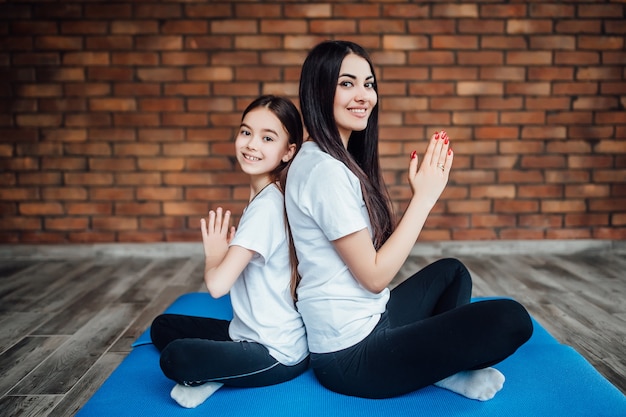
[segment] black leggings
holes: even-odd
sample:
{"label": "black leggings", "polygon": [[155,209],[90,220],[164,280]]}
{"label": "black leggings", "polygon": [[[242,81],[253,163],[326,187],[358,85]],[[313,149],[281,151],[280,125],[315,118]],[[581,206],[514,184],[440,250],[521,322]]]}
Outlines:
{"label": "black leggings", "polygon": [[160,365],[165,376],[180,384],[191,386],[196,386],[208,382],[219,382],[229,386],[242,387],[256,387],[276,384],[290,380],[304,372],[308,366],[308,358],[293,366],[283,365],[270,355],[267,348],[261,344],[252,342],[234,342],[228,334],[229,321],[217,319],[171,314],[164,314],[155,318],[151,327],[151,336],[153,343],[161,353]]}
{"label": "black leggings", "polygon": [[400,395],[420,389],[461,371],[479,369],[491,366],[507,358],[529,339],[533,332],[532,322],[526,310],[517,302],[505,299],[493,300],[470,303],[471,287],[471,277],[466,267],[457,259],[443,259],[424,268],[392,290],[387,309],[376,328],[364,340],[349,348],[336,352],[311,355],[311,364],[318,379],[328,389],[347,395],[370,398],[386,398]]}

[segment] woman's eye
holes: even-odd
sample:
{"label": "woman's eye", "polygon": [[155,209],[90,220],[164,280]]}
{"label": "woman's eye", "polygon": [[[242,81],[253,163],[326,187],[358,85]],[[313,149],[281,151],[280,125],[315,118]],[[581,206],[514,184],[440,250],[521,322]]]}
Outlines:
{"label": "woman's eye", "polygon": [[375,84],[374,82],[367,82],[369,83],[365,83],[365,87],[368,88],[374,88]]}
{"label": "woman's eye", "polygon": [[263,141],[270,142],[274,140],[272,137],[271,137],[267,136],[263,138],[265,140]]}
{"label": "woman's eye", "polygon": [[340,84],[341,86],[346,87],[350,87],[354,84],[352,82],[348,81],[342,81]]}

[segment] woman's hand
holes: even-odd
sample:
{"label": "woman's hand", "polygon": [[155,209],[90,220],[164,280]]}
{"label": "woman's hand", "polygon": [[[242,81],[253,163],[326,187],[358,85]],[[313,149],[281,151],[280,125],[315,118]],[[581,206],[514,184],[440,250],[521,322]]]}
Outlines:
{"label": "woman's hand", "polygon": [[446,186],[453,160],[453,153],[450,147],[450,142],[446,132],[442,130],[433,134],[430,141],[421,164],[418,163],[418,159],[415,150],[411,155],[411,160],[409,166],[409,181],[414,197],[420,201],[431,206],[434,206]]}
{"label": "woman's hand", "polygon": [[231,214],[228,210],[223,214],[222,208],[218,207],[216,211],[210,210],[208,218],[208,222],[205,218],[201,219],[201,228],[205,257],[206,268],[210,268],[218,265],[224,258],[228,250],[228,246],[235,234],[235,227],[229,227]]}

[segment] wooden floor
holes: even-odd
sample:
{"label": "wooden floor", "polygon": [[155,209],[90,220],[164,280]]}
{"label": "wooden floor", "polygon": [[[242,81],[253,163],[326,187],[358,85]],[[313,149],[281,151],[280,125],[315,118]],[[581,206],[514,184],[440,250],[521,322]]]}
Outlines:
{"label": "wooden floor", "polygon": [[[46,256],[11,256],[11,250],[0,251],[0,410],[0,416],[71,416],[84,404],[129,352],[131,343],[165,307],[181,294],[193,291],[204,291],[202,283],[203,257],[196,252],[184,257],[175,252],[168,256],[149,254],[141,256],[128,252],[114,255],[98,253],[80,255],[49,251]],[[626,394],[626,251],[588,250],[576,253],[516,253],[472,254],[472,249],[453,254],[470,268],[474,281],[474,296],[510,296],[524,304],[535,318],[560,341],[572,346],[583,355],[611,382]],[[415,251],[392,286],[414,271],[442,256],[438,254],[417,255],[421,251]]]}

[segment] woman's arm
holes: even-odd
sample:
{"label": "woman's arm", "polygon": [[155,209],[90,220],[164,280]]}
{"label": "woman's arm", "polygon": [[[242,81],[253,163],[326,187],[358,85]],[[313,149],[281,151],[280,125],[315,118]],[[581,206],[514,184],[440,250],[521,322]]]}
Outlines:
{"label": "woman's arm", "polygon": [[227,294],[241,273],[252,259],[254,252],[239,246],[228,246],[235,233],[235,227],[229,227],[231,213],[227,210],[223,217],[221,207],[214,211],[210,210],[208,221],[201,218],[201,228],[205,257],[205,264],[204,281],[211,296],[217,298]]}
{"label": "woman's arm", "polygon": [[[439,133],[432,136],[423,160],[418,171],[418,162],[416,157],[412,156],[409,166],[409,182],[412,189],[413,195],[405,212],[397,227],[385,243],[376,251],[369,234],[366,229],[356,232],[333,241],[334,246],[352,273],[360,284],[369,291],[377,293],[383,290],[391,282],[406,260],[419,235],[428,216],[447,184],[449,172],[452,165],[453,154],[449,146],[449,141],[445,132]],[[443,170],[437,164],[443,164]]]}

